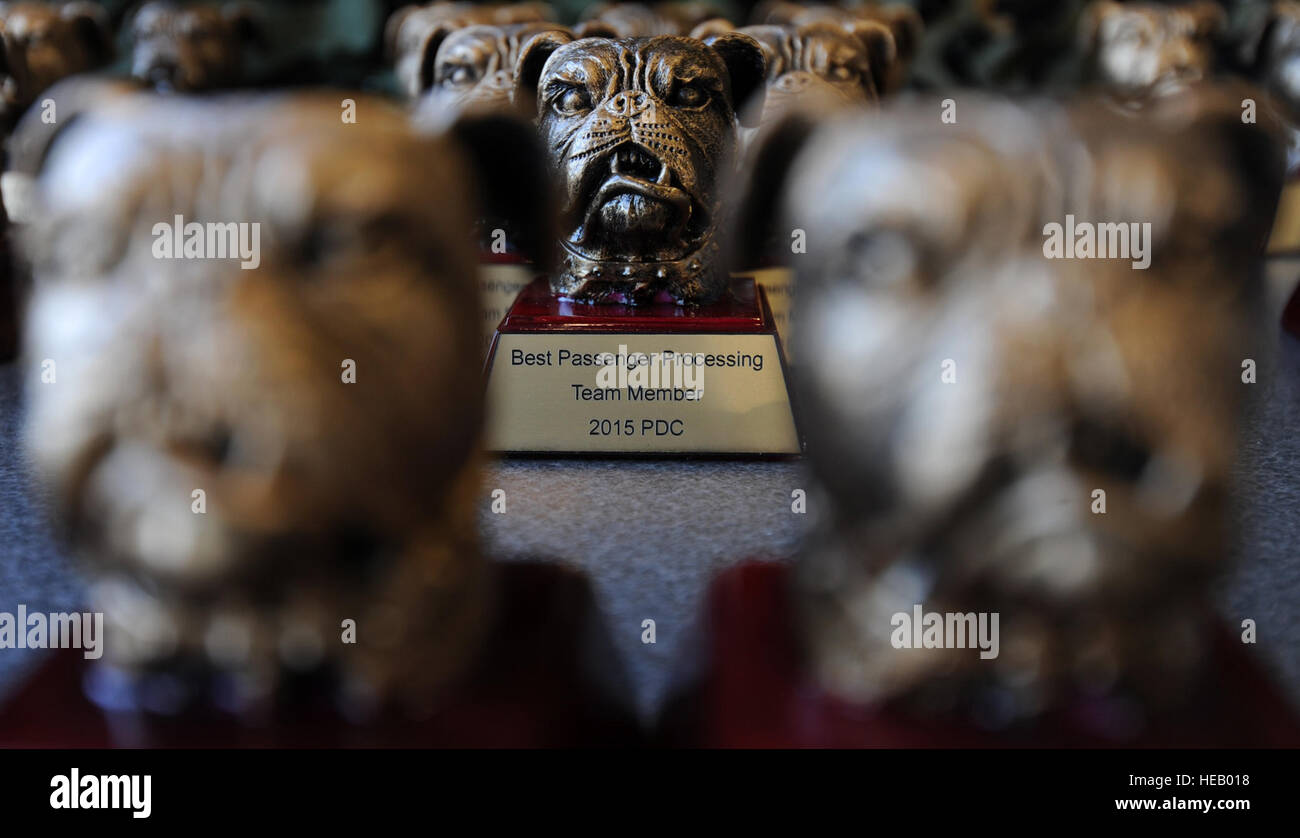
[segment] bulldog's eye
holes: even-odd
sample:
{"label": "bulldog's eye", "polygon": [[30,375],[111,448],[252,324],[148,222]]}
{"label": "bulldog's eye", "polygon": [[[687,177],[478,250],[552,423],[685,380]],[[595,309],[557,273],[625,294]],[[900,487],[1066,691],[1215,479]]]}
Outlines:
{"label": "bulldog's eye", "polygon": [[705,105],[709,100],[708,92],[698,85],[692,84],[681,84],[673,93],[672,102],[676,107],[695,108]]}
{"label": "bulldog's eye", "polygon": [[473,68],[462,65],[451,68],[450,72],[444,77],[444,85],[451,86],[457,87],[471,84],[476,80],[476,75]]}
{"label": "bulldog's eye", "polygon": [[591,97],[585,88],[571,86],[566,88],[554,99],[554,109],[561,114],[570,115],[591,109]]}
{"label": "bulldog's eye", "polygon": [[850,82],[856,80],[858,73],[852,66],[842,64],[831,67],[828,76],[830,81],[839,82]]}

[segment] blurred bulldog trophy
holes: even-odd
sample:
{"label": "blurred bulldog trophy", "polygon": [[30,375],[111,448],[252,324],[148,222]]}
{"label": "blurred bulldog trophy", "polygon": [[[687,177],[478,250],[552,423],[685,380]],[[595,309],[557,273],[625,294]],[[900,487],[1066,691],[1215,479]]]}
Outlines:
{"label": "blurred bulldog trophy", "polygon": [[[904,71],[892,30],[882,21],[854,17],[834,7],[807,9],[796,7],[783,9],[789,16],[781,17],[775,9],[768,18],[784,21],[747,26],[736,31],[754,38],[764,51],[766,63],[765,89],[748,107],[757,113],[757,127],[741,129],[748,167],[769,165],[749,154],[759,135],[795,113],[810,121],[827,118],[836,111],[874,107],[886,93],[883,79],[896,78]],[[789,307],[792,289],[788,256],[793,246],[788,231],[775,231],[768,241],[751,242],[732,253],[732,268],[745,270],[762,285],[786,352],[790,353]],[[728,21],[716,19],[701,23],[692,33],[706,42],[734,30]]]}
{"label": "blurred bulldog trophy", "polygon": [[132,77],[162,92],[172,91],[190,93],[235,87],[247,80],[248,55],[252,47],[264,44],[265,38],[260,21],[250,6],[236,2],[220,7],[194,4],[179,5],[163,0],[151,0],[136,11],[130,27]]}
{"label": "blurred bulldog trophy", "polygon": [[762,96],[764,60],[760,46],[747,35],[726,32],[705,42],[682,36],[573,40],[563,32],[548,32],[528,42],[516,66],[518,103],[531,103],[563,203],[559,268],[526,288],[502,322],[489,360],[490,448],[506,451],[793,454],[799,450],[770,309],[752,277],[732,280],[723,261],[719,233],[726,219],[721,187],[735,167],[739,104]]}
{"label": "blurred bulldog trophy", "polygon": [[[1238,119],[1239,91],[1142,124],[1099,103],[1077,108],[968,99],[962,125],[937,130],[931,105],[821,124],[753,177],[778,180],[776,211],[784,222],[818,228],[822,247],[797,264],[798,387],[821,517],[790,569],[755,565],[723,575],[711,600],[709,622],[716,627],[694,745],[800,746],[1203,744],[1294,744],[1300,736],[1294,715],[1211,607],[1215,582],[1230,559],[1229,506],[1239,419],[1247,396],[1239,363],[1258,349],[1263,244],[1282,179],[1279,139]],[[743,720],[717,699],[741,694],[753,699]]]}
{"label": "blurred bulldog trophy", "polygon": [[[100,737],[133,744],[531,744],[580,741],[589,716],[569,711],[582,694],[575,668],[581,598],[566,581],[496,572],[480,550],[476,531],[482,407],[476,314],[474,208],[512,201],[519,230],[542,221],[543,208],[519,200],[496,166],[545,167],[526,121],[459,119],[435,137],[412,130],[402,111],[357,95],[365,119],[347,125],[334,95],[304,94],[189,99],[128,94],[88,105],[58,126],[24,121],[15,166],[36,176],[38,207],[23,238],[36,277],[26,342],[30,357],[56,360],[57,384],[47,384],[34,363],[25,439],[36,473],[49,490],[59,529],[86,568],[93,608],[105,617],[102,658],[87,665],[74,656],[94,708],[66,709],[67,728],[39,728],[43,685],[65,704],[78,679],[59,693],[59,673],[37,683],[0,718],[0,742]],[[538,624],[549,626],[544,647],[530,644]]]}
{"label": "blurred bulldog trophy", "polygon": [[1119,3],[1112,0],[1095,0],[1085,8],[1080,25],[1080,39],[1084,50],[1087,76],[1118,104],[1129,109],[1138,109],[1161,97],[1182,93],[1190,86],[1211,80],[1216,68],[1216,47],[1225,23],[1226,14],[1221,6],[1209,0],[1170,4],[1146,3]]}

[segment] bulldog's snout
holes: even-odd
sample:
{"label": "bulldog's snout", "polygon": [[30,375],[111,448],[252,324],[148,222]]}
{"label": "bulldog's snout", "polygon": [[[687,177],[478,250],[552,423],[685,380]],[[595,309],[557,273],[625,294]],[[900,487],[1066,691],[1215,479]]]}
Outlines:
{"label": "bulldog's snout", "polygon": [[175,87],[180,75],[180,59],[173,51],[164,49],[139,50],[133,62],[132,74],[137,78],[151,85],[171,88]]}
{"label": "bulldog's snout", "polygon": [[179,71],[179,66],[177,62],[169,60],[156,60],[148,65],[141,75],[145,81],[154,86],[161,86],[174,87]]}
{"label": "bulldog's snout", "polygon": [[606,106],[606,110],[613,116],[629,118],[639,115],[648,110],[652,103],[650,98],[645,92],[634,90],[627,90],[619,93],[612,97]]}

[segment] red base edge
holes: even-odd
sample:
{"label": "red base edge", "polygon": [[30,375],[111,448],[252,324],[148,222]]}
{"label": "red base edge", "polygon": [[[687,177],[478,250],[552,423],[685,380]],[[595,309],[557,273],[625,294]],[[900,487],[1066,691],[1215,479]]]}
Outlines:
{"label": "red base edge", "polygon": [[597,619],[585,580],[568,571],[546,565],[514,564],[501,566],[503,622],[496,628],[477,670],[461,686],[450,691],[427,718],[420,720],[384,720],[363,725],[348,722],[327,705],[302,706],[259,728],[215,712],[174,717],[138,716],[112,719],[84,697],[81,685],[89,664],[78,649],[56,652],[0,711],[0,748],[212,747],[486,747],[521,748],[628,745],[637,741],[634,724],[585,675],[579,662],[588,658],[589,619]]}
{"label": "red base edge", "polygon": [[668,716],[664,744],[704,747],[750,748],[831,747],[837,748],[1068,747],[1300,747],[1300,722],[1276,686],[1226,629],[1217,632],[1213,653],[1214,684],[1178,717],[1148,718],[1140,733],[1121,742],[1089,731],[1086,712],[1047,717],[1031,730],[998,734],[955,721],[918,718],[890,708],[864,708],[838,700],[817,687],[801,664],[788,601],[787,566],[751,562],[726,571],[715,581],[708,598],[707,620],[712,630],[706,676],[694,690],[678,699]]}

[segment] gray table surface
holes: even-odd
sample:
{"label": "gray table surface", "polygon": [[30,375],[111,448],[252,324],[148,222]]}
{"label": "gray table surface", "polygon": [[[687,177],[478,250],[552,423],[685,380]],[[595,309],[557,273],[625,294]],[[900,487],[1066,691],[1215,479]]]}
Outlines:
{"label": "gray table surface", "polygon": [[[631,682],[633,709],[648,723],[661,708],[672,681],[701,644],[698,614],[709,580],[721,569],[745,558],[781,559],[794,553],[810,517],[790,513],[790,491],[807,484],[801,462],[557,460],[509,460],[489,465],[482,494],[481,523],[487,550],[500,561],[555,561],[587,574],[621,668]],[[1257,653],[1300,708],[1300,430],[1300,342],[1282,335],[1275,356],[1262,361],[1255,399],[1243,431],[1236,506],[1235,568],[1218,590],[1218,604],[1225,619],[1234,625],[1249,617],[1258,625]],[[20,603],[40,611],[73,610],[81,604],[83,592],[69,557],[52,539],[40,497],[31,485],[18,439],[23,407],[20,363],[0,366],[0,611],[14,612]],[[0,697],[14,688],[38,660],[41,652],[0,650]],[[506,490],[506,514],[491,513],[491,490]],[[656,644],[641,643],[642,620],[656,620]]]}

